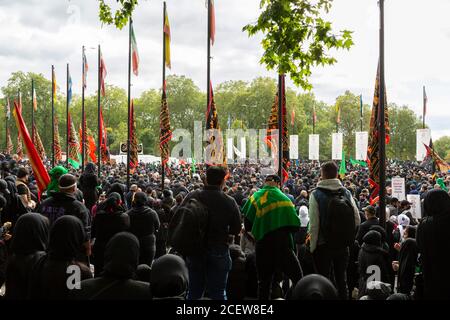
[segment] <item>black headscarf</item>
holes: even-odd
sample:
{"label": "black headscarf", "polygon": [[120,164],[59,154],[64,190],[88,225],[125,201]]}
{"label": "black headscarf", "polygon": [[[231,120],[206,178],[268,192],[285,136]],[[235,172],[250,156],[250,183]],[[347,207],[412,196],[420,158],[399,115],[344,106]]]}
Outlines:
{"label": "black headscarf", "polygon": [[125,202],[125,195],[124,197],[125,190],[124,186],[120,183],[116,182],[112,184],[107,193],[107,195],[111,194],[111,193],[115,192],[119,194],[122,200],[122,202]]}
{"label": "black headscarf", "polygon": [[179,297],[183,297],[187,291],[189,282],[188,270],[184,261],[181,257],[171,254],[167,254],[160,257],[153,262],[150,280],[153,297],[160,298]]}
{"label": "black headscarf", "polygon": [[120,232],[113,236],[107,244],[106,246],[104,260],[104,270],[103,275],[107,277],[126,279],[134,278],[138,264],[140,248],[138,239],[133,234],[126,232]]}
{"label": "black headscarf", "polygon": [[378,231],[372,230],[371,229],[363,238],[363,240],[364,244],[371,245],[379,247],[381,246],[381,235]]}
{"label": "black headscarf", "polygon": [[450,197],[448,193],[443,190],[439,189],[434,189],[426,193],[424,201],[424,216],[436,216],[450,214]]}
{"label": "black headscarf", "polygon": [[329,279],[321,275],[315,274],[311,274],[302,278],[296,285],[293,291],[292,298],[294,300],[338,300],[338,294],[336,289]]}
{"label": "black headscarf", "polygon": [[132,207],[136,207],[137,208],[142,207],[146,205],[148,201],[148,198],[146,194],[142,192],[138,192],[134,194],[134,198],[132,203]]}
{"label": "black headscarf", "polygon": [[84,174],[94,174],[95,176],[96,172],[96,165],[94,163],[90,162],[88,162],[84,170]]}
{"label": "black headscarf", "polygon": [[17,254],[28,255],[40,251],[45,251],[47,247],[49,234],[49,222],[47,218],[37,213],[28,213],[19,217],[14,228],[11,249],[13,253]]}
{"label": "black headscarf", "polygon": [[115,212],[119,210],[123,210],[123,209],[118,203],[121,199],[121,198],[120,194],[116,192],[113,192],[109,194],[107,199],[100,204],[99,205],[97,211],[98,212],[101,210],[107,212]]}
{"label": "black headscarf", "polygon": [[74,216],[66,215],[57,219],[50,230],[49,250],[49,257],[54,260],[70,261],[81,255],[83,252],[83,244],[86,239],[86,233],[81,220]]}

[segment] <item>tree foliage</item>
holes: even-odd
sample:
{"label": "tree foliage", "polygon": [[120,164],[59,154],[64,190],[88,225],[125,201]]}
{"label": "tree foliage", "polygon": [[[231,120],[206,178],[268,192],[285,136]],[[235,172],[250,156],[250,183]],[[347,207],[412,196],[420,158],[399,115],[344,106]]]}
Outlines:
{"label": "tree foliage", "polygon": [[[299,151],[301,159],[308,156],[308,135],[313,132],[312,120],[314,107],[317,115],[316,133],[320,135],[320,160],[330,159],[331,153],[331,134],[336,131],[336,106],[341,107],[341,122],[339,130],[344,133],[344,146],[347,156],[354,156],[355,141],[354,132],[360,130],[360,107],[359,96],[347,90],[331,105],[318,100],[312,93],[298,94],[290,88],[286,91],[288,126],[289,134],[299,134]],[[213,90],[221,129],[262,129],[266,128],[277,87],[275,79],[260,77],[250,82],[240,81],[228,81],[220,84]],[[16,97],[19,87],[22,94],[24,119],[29,128],[31,119],[31,79],[34,79],[38,102],[38,110],[35,114],[36,123],[45,147],[49,152],[51,143],[51,81],[39,74],[19,72],[12,74],[6,85],[2,90],[4,98],[9,97],[12,103]],[[206,94],[200,90],[192,80],[184,76],[171,75],[167,79],[167,93],[172,131],[178,128],[187,129],[193,134],[194,121],[202,121],[204,128]],[[421,124],[420,120],[410,108],[389,104],[389,111],[391,130],[391,142],[387,149],[388,159],[415,159],[416,130]],[[138,142],[144,144],[144,153],[159,155],[159,117],[161,102],[161,90],[150,89],[145,91],[134,101]],[[106,90],[106,97],[102,99],[103,114],[108,135],[108,144],[112,153],[118,154],[120,143],[126,142],[127,134],[127,95],[123,88],[107,85]],[[88,133],[93,135],[97,142],[97,93],[85,98],[85,105]],[[55,108],[60,128],[61,146],[65,149],[65,96],[58,91]],[[74,94],[70,108],[71,115],[78,130],[81,122],[81,97]],[[443,158],[450,150],[450,137],[435,141],[436,149]],[[365,104],[363,108],[363,130],[368,132],[371,110],[370,106]],[[9,124],[12,130],[13,144],[17,135],[14,120],[10,120]],[[4,149],[5,137],[5,130],[0,130],[0,149]],[[4,128],[5,112],[0,112],[0,128]],[[291,120],[292,110],[295,110],[295,121],[292,127]],[[4,105],[6,101],[2,99],[0,104]]]}
{"label": "tree foliage", "polygon": [[333,32],[331,23],[322,18],[324,13],[328,13],[333,0],[261,0],[260,5],[262,11],[256,23],[246,25],[243,29],[250,37],[260,32],[264,33],[262,44],[264,52],[260,62],[266,66],[268,70],[275,70],[280,74],[288,74],[295,84],[306,90],[313,89],[309,79],[312,73],[311,69],[316,66],[333,65],[337,60],[328,53],[332,49],[349,49],[353,45],[352,32],[348,30],[343,30],[337,33]]}
{"label": "tree foliage", "polygon": [[99,0],[99,18],[101,22],[109,25],[114,24],[118,29],[122,29],[127,23],[133,12],[135,8],[138,4],[138,0],[116,0],[119,7],[113,14],[113,10],[110,5],[109,5],[103,0]]}

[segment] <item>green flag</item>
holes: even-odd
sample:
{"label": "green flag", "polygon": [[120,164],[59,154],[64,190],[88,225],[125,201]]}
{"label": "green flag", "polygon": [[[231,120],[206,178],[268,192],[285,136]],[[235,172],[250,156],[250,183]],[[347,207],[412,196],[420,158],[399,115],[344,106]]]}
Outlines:
{"label": "green flag", "polygon": [[191,171],[194,175],[196,172],[196,165],[195,167],[196,162],[194,158],[192,161],[191,167]]}
{"label": "green flag", "polygon": [[342,180],[344,178],[346,173],[347,173],[346,169],[345,152],[344,150],[342,153],[342,160],[340,165],[339,174]]}
{"label": "green flag", "polygon": [[367,163],[364,161],[360,160],[356,160],[352,158],[350,158],[350,164],[351,162],[352,166],[359,165],[363,167],[367,167]]}

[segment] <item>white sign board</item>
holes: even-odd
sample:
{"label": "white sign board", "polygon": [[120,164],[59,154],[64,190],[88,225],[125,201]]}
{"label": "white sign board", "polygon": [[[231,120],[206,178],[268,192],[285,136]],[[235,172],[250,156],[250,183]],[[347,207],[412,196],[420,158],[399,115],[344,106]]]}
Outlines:
{"label": "white sign board", "polygon": [[309,160],[319,160],[319,148],[320,138],[318,134],[312,134],[310,135],[309,136]]}
{"label": "white sign board", "polygon": [[419,129],[417,130],[417,134],[416,143],[417,141],[416,148],[416,160],[419,161],[423,161],[426,156],[427,152],[425,147],[424,145],[425,143],[428,147],[430,144],[431,137],[431,133],[430,129]]}
{"label": "white sign board", "polygon": [[355,135],[356,135],[355,144],[355,152],[356,150],[355,159],[357,160],[361,160],[365,161],[367,159],[368,139],[368,132],[356,132]]}
{"label": "white sign board", "polygon": [[241,160],[245,160],[246,158],[246,139],[245,137],[241,137],[240,140],[240,152],[241,150],[240,158]]}
{"label": "white sign board", "polygon": [[416,219],[420,219],[422,218],[421,205],[420,195],[407,195],[407,200],[411,203],[412,203],[410,211],[411,211],[412,216],[416,218]]}
{"label": "white sign board", "polygon": [[342,160],[343,142],[343,134],[341,133],[333,133],[332,136],[332,160]]}
{"label": "white sign board", "polygon": [[405,179],[403,178],[398,177],[394,177],[391,182],[392,192],[392,197],[394,197],[401,201],[406,199],[405,194]]}
{"label": "white sign board", "polygon": [[298,143],[298,135],[290,135],[290,148],[289,146],[290,154],[290,159],[297,159],[299,158]]}

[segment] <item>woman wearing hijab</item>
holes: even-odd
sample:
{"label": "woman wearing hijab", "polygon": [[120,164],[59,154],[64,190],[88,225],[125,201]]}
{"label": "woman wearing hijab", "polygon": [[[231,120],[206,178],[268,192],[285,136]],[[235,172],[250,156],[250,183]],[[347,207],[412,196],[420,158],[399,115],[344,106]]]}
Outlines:
{"label": "woman wearing hijab", "polygon": [[424,299],[450,299],[450,279],[448,276],[448,269],[450,265],[450,243],[449,239],[450,221],[450,196],[444,191],[439,189],[435,189],[428,192],[424,200],[424,219],[418,227],[417,234],[417,244],[421,258],[423,270],[424,284]]}
{"label": "woman wearing hijab", "polygon": [[381,282],[386,283],[390,283],[390,272],[389,272],[391,265],[389,262],[389,254],[382,246],[381,240],[382,238],[381,234],[377,231],[371,229],[363,238],[363,244],[360,251],[358,259],[358,265],[360,278],[359,279],[359,298],[367,294],[367,280],[369,276],[373,274],[372,266],[373,268],[375,266],[379,268],[381,278]]}
{"label": "woman wearing hijab", "polygon": [[147,206],[148,199],[146,194],[142,192],[136,192],[132,201],[132,208],[127,211],[130,221],[130,226],[129,231],[139,239],[140,247],[140,256],[139,263],[151,266],[156,253],[156,238],[155,233],[160,229],[160,222],[157,214],[154,210]]}
{"label": "woman wearing hijab", "polygon": [[329,279],[321,275],[315,274],[311,274],[304,277],[296,284],[292,294],[291,300],[338,300],[338,293],[335,287]]}
{"label": "woman wearing hijab", "polygon": [[186,298],[189,282],[188,270],[184,260],[180,257],[172,254],[167,254],[155,260],[152,267],[150,280],[153,299],[164,300],[183,300]]}
{"label": "woman wearing hijab", "polygon": [[48,242],[49,222],[47,218],[37,213],[28,213],[19,217],[15,226],[11,246],[11,255],[8,262],[6,270],[6,292],[5,297],[8,299],[26,299],[30,282],[31,271],[38,260],[45,255]]}
{"label": "woman wearing hijab", "polygon": [[405,230],[404,235],[404,239],[399,248],[399,260],[393,262],[393,267],[394,271],[398,271],[398,292],[405,294],[410,295],[413,288],[415,274],[416,270],[418,255],[418,251],[417,244],[415,239],[416,233],[416,228],[412,226],[408,226]]}
{"label": "woman wearing hijab", "polygon": [[83,193],[84,198],[86,207],[91,211],[92,207],[96,204],[98,197],[97,187],[101,184],[100,183],[96,173],[96,168],[95,163],[89,162],[86,166],[84,171],[79,180],[80,185],[80,189]]}
{"label": "woman wearing hijab", "polygon": [[93,249],[95,272],[96,276],[101,274],[103,270],[104,251],[109,240],[116,234],[120,232],[125,231],[129,228],[129,218],[122,205],[120,194],[114,192],[109,195],[107,199],[98,206],[96,215],[93,220],[92,231],[92,238],[95,239]]}
{"label": "woman wearing hijab", "polygon": [[150,286],[148,282],[143,282],[135,280],[138,265],[139,255],[139,241],[135,236],[127,232],[120,232],[113,236],[106,246],[104,261],[105,261],[104,270],[101,277],[82,281],[80,285],[80,290],[73,290],[71,293],[71,298],[79,300],[140,300],[151,299]]}
{"label": "woman wearing hijab", "polygon": [[118,193],[121,197],[122,203],[125,204],[125,187],[123,184],[116,182],[110,186],[110,187],[107,192],[107,196],[112,193],[114,192]]}
{"label": "woman wearing hijab", "polygon": [[[72,283],[76,289],[76,282],[93,277],[88,266],[81,262],[87,253],[84,244],[87,240],[85,230],[81,220],[74,216],[66,215],[57,219],[51,228],[47,255],[43,256],[36,264],[33,270],[29,295],[30,299],[41,299],[56,300],[67,299],[69,292],[68,283]],[[79,275],[79,279],[73,278],[73,282],[68,278],[75,275]],[[67,272],[73,269],[73,273]]]}

